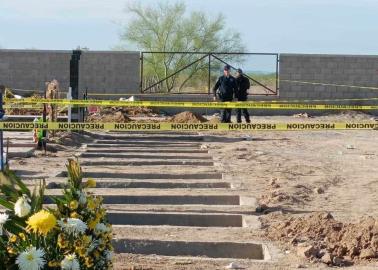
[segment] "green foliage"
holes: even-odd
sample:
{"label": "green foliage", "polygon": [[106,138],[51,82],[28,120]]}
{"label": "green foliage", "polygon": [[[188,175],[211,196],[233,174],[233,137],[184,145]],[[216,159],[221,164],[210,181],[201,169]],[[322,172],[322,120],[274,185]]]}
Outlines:
{"label": "green foliage", "polygon": [[4,172],[5,173],[0,173],[0,182],[2,183],[0,186],[0,191],[2,195],[0,197],[0,205],[2,206],[10,212],[10,217],[14,222],[8,222],[5,226],[9,232],[13,233],[17,233],[25,227],[25,220],[20,218],[13,214],[14,206],[16,202],[19,198],[24,196],[30,198],[31,204],[31,213],[36,212],[42,209],[44,192],[45,188],[45,180],[41,180],[38,185],[36,185],[32,193],[17,175],[7,167]]}
{"label": "green foliage", "polygon": [[[23,232],[26,225],[25,221],[27,217],[21,218],[15,215],[14,211],[14,207],[16,202],[20,197],[24,196],[31,199],[31,213],[38,211],[42,208],[43,201],[43,197],[45,186],[45,181],[40,181],[39,185],[35,189],[32,193],[21,180],[16,176],[14,172],[7,167],[3,173],[0,173],[0,205],[8,211],[9,217],[9,221],[4,224],[3,229],[7,231],[10,234],[16,235]],[[8,260],[8,257],[6,252],[7,248],[7,239],[4,235],[0,235],[0,261],[2,262]]]}
{"label": "green foliage", "polygon": [[[240,33],[227,29],[226,21],[224,16],[220,14],[212,18],[205,13],[200,11],[195,11],[188,14],[184,2],[179,2],[172,4],[165,2],[160,2],[152,6],[145,6],[138,4],[129,6],[128,11],[133,17],[121,34],[121,41],[127,44],[131,43],[137,46],[137,48],[143,51],[178,52],[244,52],[244,47],[242,42]],[[144,74],[146,78],[152,78],[154,82],[161,80],[200,58],[202,56],[187,54],[173,54],[166,53],[162,54],[146,54],[144,60]],[[208,59],[205,58],[182,72],[166,80],[162,87],[165,91],[170,92],[174,89],[180,91],[192,77],[202,80],[208,75]],[[235,60],[235,57],[225,56],[224,61]],[[218,61],[217,66],[222,65]]]}

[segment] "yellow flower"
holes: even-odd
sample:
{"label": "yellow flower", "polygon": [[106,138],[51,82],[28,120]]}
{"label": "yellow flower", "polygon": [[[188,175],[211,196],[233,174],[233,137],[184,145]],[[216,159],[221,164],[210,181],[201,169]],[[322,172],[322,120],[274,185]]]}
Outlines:
{"label": "yellow flower", "polygon": [[27,229],[36,233],[38,233],[45,236],[55,227],[57,222],[55,216],[53,215],[49,212],[45,210],[42,210],[37,213],[33,215],[29,218],[27,222],[28,226]]}
{"label": "yellow flower", "polygon": [[93,259],[89,257],[86,257],[85,260],[85,265],[89,268],[93,266]]}
{"label": "yellow flower", "polygon": [[96,200],[97,205],[100,206],[100,205],[103,201],[103,197],[101,196],[96,196],[95,200]]}
{"label": "yellow flower", "polygon": [[112,232],[109,232],[108,234],[104,236],[107,241],[110,242],[112,241],[113,236]]}
{"label": "yellow flower", "polygon": [[85,257],[86,255],[86,249],[82,248],[76,248],[76,251],[80,258],[81,257]]}
{"label": "yellow flower", "polygon": [[96,220],[93,220],[88,223],[88,227],[92,230],[94,229],[97,224]]}
{"label": "yellow flower", "polygon": [[49,267],[54,267],[55,268],[60,266],[60,262],[56,261],[49,261],[48,264]]}
{"label": "yellow flower", "polygon": [[88,246],[91,242],[91,237],[86,235],[84,235],[82,239],[83,241],[84,246]]}
{"label": "yellow flower", "polygon": [[63,249],[66,248],[68,243],[67,242],[64,235],[63,234],[59,234],[58,237],[58,244],[59,248]]}
{"label": "yellow flower", "polygon": [[98,246],[98,248],[100,251],[104,251],[106,247],[104,244],[102,244]]}
{"label": "yellow flower", "polygon": [[26,241],[26,237],[24,233],[19,233],[19,235],[18,235],[22,241]]}
{"label": "yellow flower", "polygon": [[70,217],[73,218],[79,219],[81,216],[76,212],[74,212],[70,214]]}
{"label": "yellow flower", "polygon": [[96,186],[96,181],[94,179],[90,178],[89,178],[86,183],[85,186],[88,188],[95,188]]}
{"label": "yellow flower", "polygon": [[7,252],[10,254],[16,254],[16,253],[15,249],[11,247],[7,247]]}
{"label": "yellow flower", "polygon": [[17,236],[16,235],[12,235],[9,239],[9,240],[11,243],[15,243],[17,240]]}
{"label": "yellow flower", "polygon": [[100,219],[106,216],[106,210],[102,208],[101,210],[100,208],[96,214],[96,218],[97,217]]}
{"label": "yellow flower", "polygon": [[78,208],[79,204],[77,200],[74,200],[69,203],[69,208],[72,210],[76,210]]}
{"label": "yellow flower", "polygon": [[77,239],[74,243],[76,248],[81,248],[83,245],[83,241],[79,239]]}
{"label": "yellow flower", "polygon": [[95,250],[93,253],[93,254],[97,260],[100,256],[100,254],[98,250]]}
{"label": "yellow flower", "polygon": [[67,168],[70,175],[71,180],[75,181],[75,184],[79,182],[80,184],[81,176],[81,169],[77,161],[73,160],[74,159],[69,159],[68,162]]}
{"label": "yellow flower", "polygon": [[94,210],[96,207],[96,205],[92,198],[88,198],[87,206],[89,210]]}
{"label": "yellow flower", "polygon": [[92,231],[94,229],[99,222],[99,221],[96,217],[95,219],[89,222],[88,221],[88,226]]}

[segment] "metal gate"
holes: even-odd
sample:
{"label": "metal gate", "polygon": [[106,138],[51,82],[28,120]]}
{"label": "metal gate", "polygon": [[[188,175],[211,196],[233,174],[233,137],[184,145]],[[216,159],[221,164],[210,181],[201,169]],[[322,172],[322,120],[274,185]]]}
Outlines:
{"label": "metal gate", "polygon": [[[230,65],[234,71],[241,66],[246,65],[246,58],[250,56],[263,56],[272,57],[272,63],[274,70],[269,76],[269,84],[256,77],[258,75],[250,74],[244,71],[244,75],[251,81],[251,85],[256,86],[262,91],[255,93],[249,93],[252,95],[277,96],[279,91],[279,54],[273,53],[238,53],[206,52],[141,52],[140,65],[140,89],[141,93],[145,94],[149,93],[154,94],[164,93],[177,94],[211,94],[212,84],[216,79],[215,73],[219,71],[222,65]],[[189,87],[190,84],[194,85]]]}

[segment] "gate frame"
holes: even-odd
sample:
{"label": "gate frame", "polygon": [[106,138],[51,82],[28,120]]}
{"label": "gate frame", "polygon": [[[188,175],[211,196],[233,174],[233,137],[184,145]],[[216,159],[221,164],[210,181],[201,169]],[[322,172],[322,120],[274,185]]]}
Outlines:
{"label": "gate frame", "polygon": [[[140,92],[145,95],[147,91],[181,72],[190,67],[198,62],[208,58],[208,93],[167,93],[173,95],[198,95],[211,94],[211,57],[221,62],[226,65],[230,65],[232,69],[236,70],[238,69],[229,64],[217,56],[228,55],[249,55],[276,56],[276,88],[277,89],[273,90],[268,87],[250,76],[244,74],[245,77],[257,84],[263,87],[267,92],[266,94],[249,94],[255,96],[278,96],[280,87],[279,82],[279,70],[280,58],[278,53],[262,53],[228,52],[178,52],[166,51],[168,52],[160,51],[142,51],[140,55]],[[203,56],[192,62],[157,82],[143,89],[144,63],[144,54],[186,54]],[[155,93],[158,94],[163,94],[161,93]]]}

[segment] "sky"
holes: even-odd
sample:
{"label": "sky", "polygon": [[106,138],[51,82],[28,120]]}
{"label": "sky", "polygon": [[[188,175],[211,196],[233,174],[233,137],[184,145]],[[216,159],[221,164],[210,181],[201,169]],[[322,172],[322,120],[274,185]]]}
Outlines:
{"label": "sky", "polygon": [[[201,10],[212,16],[222,13],[226,16],[229,28],[240,31],[249,52],[307,53],[352,54],[377,54],[378,46],[378,0],[227,0],[184,0],[189,10]],[[34,49],[69,50],[80,47],[87,47],[91,50],[108,50],[116,46],[119,42],[119,36],[122,26],[130,19],[130,15],[125,12],[125,8],[131,0],[0,0],[0,47],[8,49]],[[146,4],[152,4],[157,0],[133,0]]]}

